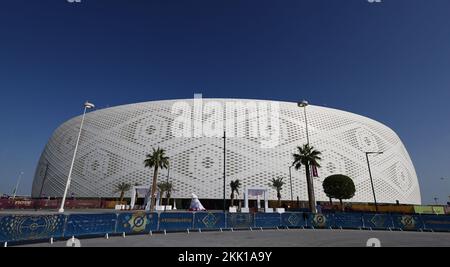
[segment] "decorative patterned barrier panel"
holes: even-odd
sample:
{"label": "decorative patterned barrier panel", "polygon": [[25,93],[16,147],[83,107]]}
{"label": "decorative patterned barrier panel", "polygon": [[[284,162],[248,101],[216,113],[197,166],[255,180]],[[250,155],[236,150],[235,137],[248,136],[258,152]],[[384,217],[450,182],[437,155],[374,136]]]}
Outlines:
{"label": "decorative patterned barrier panel", "polygon": [[329,228],[334,225],[334,219],[332,214],[314,214],[310,213],[308,214],[307,225],[309,227],[319,228],[322,229]]}
{"label": "decorative patterned barrier panel", "polygon": [[410,231],[418,231],[425,228],[422,221],[419,215],[392,215],[393,223],[395,228],[398,229]]}
{"label": "decorative patterned barrier panel", "polygon": [[116,231],[118,233],[148,233],[151,231],[156,231],[158,227],[158,214],[156,213],[135,212],[133,213],[121,213],[118,215],[118,219]]}
{"label": "decorative patterned barrier panel", "polygon": [[377,229],[387,229],[394,228],[392,217],[388,214],[364,214],[363,217],[364,223],[364,227],[368,228]]}
{"label": "decorative patterned barrier panel", "polygon": [[254,218],[255,222],[255,227],[271,228],[275,228],[281,226],[281,215],[278,213],[256,213]]}
{"label": "decorative patterned barrier panel", "polygon": [[207,212],[209,213],[204,212],[194,213],[194,228],[197,229],[215,229],[226,228],[225,222],[226,222],[224,213],[217,213]]}
{"label": "decorative patterned barrier panel", "polygon": [[95,235],[108,234],[115,233],[117,220],[117,214],[113,213],[108,213],[104,214],[72,214],[67,216],[66,228],[65,229],[64,236],[67,237],[76,236]]}
{"label": "decorative patterned barrier panel", "polygon": [[193,222],[194,214],[192,213],[161,213],[159,216],[159,228],[157,228],[161,231],[165,230],[170,231],[185,231],[188,229],[193,229]]}
{"label": "decorative patterned barrier panel", "polygon": [[353,229],[358,229],[363,227],[363,223],[362,214],[356,213],[338,213],[334,214],[334,228]]}
{"label": "decorative patterned barrier panel", "polygon": [[308,213],[285,213],[281,214],[281,222],[282,226],[287,227],[294,228],[298,228],[305,227],[306,225],[306,221],[308,217]]}
{"label": "decorative patterned barrier panel", "polygon": [[40,215],[36,216],[17,215],[13,216],[0,216],[0,241],[3,242],[20,241],[37,240],[55,238],[63,236],[65,217],[64,215]]}
{"label": "decorative patterned barrier panel", "polygon": [[431,229],[435,231],[443,231],[450,232],[450,216],[443,216],[425,215],[421,215],[422,220],[426,229]]}
{"label": "decorative patterned barrier panel", "polygon": [[254,227],[254,218],[253,214],[249,213],[227,213],[226,218],[227,216],[227,228],[233,228],[237,229],[242,228],[247,228]]}
{"label": "decorative patterned barrier panel", "polygon": [[107,233],[145,233],[156,230],[181,231],[188,229],[215,229],[224,228],[247,229],[251,227],[267,227],[274,228],[278,226],[286,226],[290,228],[310,226],[317,228],[327,228],[331,226],[355,229],[366,227],[378,229],[387,229],[391,228],[416,231],[424,230],[445,231],[450,231],[450,216],[438,215],[404,215],[343,213],[327,214],[295,213],[258,213],[254,214],[248,213],[232,213],[210,212],[188,213],[160,213],[162,214],[139,212],[129,213],[82,214],[62,215],[39,215],[35,216],[25,215],[0,215],[0,242],[6,242],[40,240],[63,237],[69,238],[75,236],[103,235]]}

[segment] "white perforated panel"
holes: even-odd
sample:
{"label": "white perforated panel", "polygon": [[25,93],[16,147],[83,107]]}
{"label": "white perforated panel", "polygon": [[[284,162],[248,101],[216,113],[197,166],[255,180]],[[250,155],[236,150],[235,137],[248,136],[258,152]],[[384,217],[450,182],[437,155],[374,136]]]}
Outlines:
{"label": "white perforated panel", "polygon": [[[176,114],[172,114],[172,107],[176,100],[141,103],[116,107],[95,111],[87,114],[69,193],[79,197],[114,197],[114,185],[125,182],[149,185],[152,177],[152,171],[143,167],[143,162],[146,154],[156,147],[164,148],[171,159],[170,179],[174,184],[176,198],[190,198],[192,192],[201,198],[221,199],[223,192],[223,139],[219,137],[173,137],[172,124]],[[317,200],[327,201],[322,189],[322,182],[328,175],[341,173],[346,174],[353,178],[358,192],[352,201],[370,202],[373,200],[365,155],[364,151],[384,151],[384,155],[370,156],[377,197],[380,202],[393,203],[398,200],[402,203],[421,204],[421,198],[416,173],[409,156],[400,139],[391,129],[375,121],[355,114],[333,109],[315,106],[308,106],[309,132],[312,145],[323,153],[322,167],[319,171],[320,177],[315,179],[315,189]],[[231,137],[227,139],[227,197],[230,193],[228,186],[230,179],[241,179],[243,186],[268,186],[271,179],[277,176],[285,177],[286,184],[282,192],[283,199],[290,200],[289,169],[296,146],[306,143],[306,135],[303,111],[295,103],[264,101],[256,101],[280,104],[280,131],[281,137],[278,145],[272,148],[263,148],[257,137]],[[56,130],[46,147],[39,162],[34,180],[32,194],[37,198],[43,184],[43,193],[47,196],[62,196],[81,118],[77,117],[65,123]],[[293,171],[293,182],[294,200],[298,195],[301,200],[307,200],[307,195],[304,171]],[[236,101],[242,102],[255,100],[211,99],[203,99],[203,105],[209,102],[222,103]],[[160,171],[159,179],[166,179],[167,171]],[[276,191],[271,189],[270,198],[276,199]],[[183,100],[187,103],[193,105],[193,100]]]}

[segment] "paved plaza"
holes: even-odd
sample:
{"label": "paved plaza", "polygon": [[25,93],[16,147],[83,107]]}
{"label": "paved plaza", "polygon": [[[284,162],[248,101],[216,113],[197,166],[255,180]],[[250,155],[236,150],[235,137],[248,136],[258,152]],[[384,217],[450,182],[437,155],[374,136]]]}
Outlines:
{"label": "paved plaza", "polygon": [[[313,230],[309,229],[305,230],[284,230],[244,231],[211,232],[169,233],[166,235],[160,233],[151,235],[138,235],[122,237],[116,236],[107,238],[80,239],[81,246],[88,247],[311,247],[344,247],[348,246],[355,247],[365,247],[369,238],[376,238],[381,241],[381,246],[394,247],[450,247],[450,233],[395,232],[383,231],[330,230]],[[45,247],[62,247],[66,246],[66,241],[59,241],[52,244],[48,243],[30,244],[24,246]]]}

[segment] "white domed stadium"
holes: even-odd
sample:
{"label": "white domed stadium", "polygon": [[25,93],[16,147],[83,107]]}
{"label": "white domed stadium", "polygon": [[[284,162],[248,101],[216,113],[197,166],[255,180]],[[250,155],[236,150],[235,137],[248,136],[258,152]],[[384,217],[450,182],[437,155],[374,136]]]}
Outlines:
{"label": "white domed stadium", "polygon": [[[163,148],[170,159],[170,178],[175,190],[173,197],[179,199],[190,199],[193,192],[201,199],[220,200],[223,196],[223,134],[226,129],[226,160],[227,198],[230,194],[229,181],[239,179],[244,186],[259,186],[268,187],[272,178],[283,177],[286,183],[282,192],[282,200],[291,200],[291,194],[289,170],[297,147],[307,143],[307,132],[312,146],[322,152],[321,166],[318,171],[319,177],[314,179],[316,201],[328,201],[322,189],[322,181],[328,176],[334,174],[345,174],[353,179],[357,190],[352,202],[373,202],[373,197],[365,152],[383,152],[383,154],[370,156],[371,168],[378,201],[384,203],[394,203],[421,204],[421,197],[416,172],[407,151],[398,136],[389,128],[378,122],[362,116],[334,109],[310,105],[306,107],[306,124],[304,110],[295,103],[272,101],[236,99],[196,99],[155,101],[101,109],[87,113],[75,162],[69,194],[88,198],[95,197],[110,198],[118,196],[114,193],[116,185],[122,182],[150,186],[153,171],[144,167],[145,156],[155,148]],[[43,151],[37,167],[32,190],[32,197],[50,196],[59,198],[63,195],[82,116],[67,121],[56,130]],[[307,200],[307,189],[304,169],[297,171],[292,168],[292,188],[294,199]],[[159,176],[160,181],[167,179],[167,171],[160,171]],[[269,199],[276,200],[276,190],[270,189]]]}

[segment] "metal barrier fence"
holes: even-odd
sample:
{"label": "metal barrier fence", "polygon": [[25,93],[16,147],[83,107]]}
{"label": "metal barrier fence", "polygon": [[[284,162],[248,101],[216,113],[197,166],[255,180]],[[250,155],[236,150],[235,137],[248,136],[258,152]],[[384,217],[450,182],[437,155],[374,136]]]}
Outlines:
{"label": "metal barrier fence", "polygon": [[76,237],[97,236],[120,234],[139,234],[160,231],[168,232],[173,231],[206,230],[268,228],[300,228],[341,229],[359,229],[413,231],[435,231],[450,232],[450,215],[414,215],[351,213],[320,214],[304,213],[254,213],[192,212],[172,212],[162,213],[136,212],[119,213],[84,214],[56,215],[0,215],[0,242],[3,243],[35,241]]}

